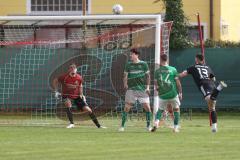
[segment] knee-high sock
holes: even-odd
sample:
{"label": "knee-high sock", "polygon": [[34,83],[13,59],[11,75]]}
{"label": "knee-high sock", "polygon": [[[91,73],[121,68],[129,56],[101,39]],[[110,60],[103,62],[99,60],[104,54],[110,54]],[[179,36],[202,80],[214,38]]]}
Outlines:
{"label": "knee-high sock", "polygon": [[151,112],[146,112],[146,119],[147,127],[151,126],[150,125],[151,117]]}
{"label": "knee-high sock", "polygon": [[98,121],[94,113],[90,113],[89,115],[91,119],[98,128],[102,127],[101,126]]}
{"label": "knee-high sock", "polygon": [[71,107],[67,107],[69,108],[66,108],[67,116],[71,124],[74,124],[73,120],[73,116]]}
{"label": "knee-high sock", "polygon": [[123,111],[122,114],[122,121],[121,126],[124,127],[125,125],[125,124],[127,117],[127,112]]}
{"label": "knee-high sock", "polygon": [[174,125],[178,125],[179,124],[180,116],[180,112],[174,112]]}
{"label": "knee-high sock", "polygon": [[217,123],[217,115],[215,110],[214,110],[212,111],[211,112],[211,119],[212,123]]}

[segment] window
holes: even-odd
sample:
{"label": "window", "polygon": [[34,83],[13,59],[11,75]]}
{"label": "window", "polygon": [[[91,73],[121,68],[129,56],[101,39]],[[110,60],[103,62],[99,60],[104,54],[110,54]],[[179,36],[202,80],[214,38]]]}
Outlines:
{"label": "window", "polygon": [[[194,24],[188,27],[188,35],[190,40],[195,43],[200,42],[200,39],[198,25],[196,24]],[[202,36],[203,40],[206,40],[207,38],[207,30],[206,25],[202,24],[204,25],[201,25],[202,32]]]}
{"label": "window", "polygon": [[229,25],[227,24],[222,24],[222,29],[221,27],[222,31],[222,35],[227,36],[228,35]]}
{"label": "window", "polygon": [[[81,13],[82,9],[82,0],[29,0],[28,4],[29,4],[30,13],[39,13],[37,14],[45,13],[50,14],[48,13],[61,12],[65,12],[63,13],[70,12],[72,13],[77,12],[79,15],[79,10]],[[88,12],[89,10],[89,1],[91,0],[86,0],[86,8]]]}

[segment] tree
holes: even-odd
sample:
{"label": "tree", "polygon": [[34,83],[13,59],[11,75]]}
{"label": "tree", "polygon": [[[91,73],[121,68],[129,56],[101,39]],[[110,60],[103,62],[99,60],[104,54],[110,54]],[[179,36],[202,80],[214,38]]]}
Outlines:
{"label": "tree", "polygon": [[171,30],[170,40],[169,44],[171,49],[179,49],[186,48],[190,47],[192,43],[191,42],[188,37],[188,27],[187,23],[188,21],[184,14],[184,12],[182,9],[183,5],[182,0],[156,0],[155,2],[163,1],[166,11],[166,13],[164,21],[173,21],[172,32]]}

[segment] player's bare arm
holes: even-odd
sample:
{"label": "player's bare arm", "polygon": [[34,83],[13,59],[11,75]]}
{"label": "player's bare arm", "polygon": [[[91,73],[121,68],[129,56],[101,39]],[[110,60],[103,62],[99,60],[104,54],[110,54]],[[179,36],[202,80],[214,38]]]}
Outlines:
{"label": "player's bare arm", "polygon": [[146,91],[149,95],[150,93],[150,74],[149,70],[146,74]]}
{"label": "player's bare arm", "polygon": [[81,97],[83,94],[83,86],[82,83],[79,87],[79,93]]}
{"label": "player's bare arm", "polygon": [[183,71],[183,72],[178,75],[178,77],[182,78],[187,76],[188,74],[186,70]]}
{"label": "player's bare arm", "polygon": [[178,91],[178,95],[180,100],[182,100],[182,87],[180,79],[177,77],[175,79]]}
{"label": "player's bare arm", "polygon": [[59,98],[60,94],[61,95],[58,91],[58,87],[59,83],[57,78],[56,77],[53,81],[53,89],[55,98]]}
{"label": "player's bare arm", "polygon": [[127,82],[128,78],[126,77],[128,77],[128,73],[126,72],[124,72],[123,81],[124,85],[124,89],[128,90],[126,89],[128,89],[128,85]]}
{"label": "player's bare arm", "polygon": [[83,93],[83,86],[82,83],[79,87],[78,85],[79,89],[79,95],[81,99],[84,99],[82,100],[86,102],[86,98]]}
{"label": "player's bare arm", "polygon": [[57,78],[56,77],[53,81],[53,90],[56,91],[58,90],[58,87],[59,83]]}

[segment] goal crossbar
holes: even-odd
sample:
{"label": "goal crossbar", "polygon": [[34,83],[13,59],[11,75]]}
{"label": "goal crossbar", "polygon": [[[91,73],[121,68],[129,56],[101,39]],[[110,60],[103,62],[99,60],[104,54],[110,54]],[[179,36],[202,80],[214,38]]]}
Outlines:
{"label": "goal crossbar", "polygon": [[106,20],[117,19],[121,20],[128,19],[156,19],[161,18],[161,15],[88,15],[84,16],[0,16],[0,21],[10,21],[15,20],[22,21],[26,21],[31,20],[29,21],[36,20],[34,21],[45,20],[86,20],[90,19],[95,20],[101,20],[105,19]]}
{"label": "goal crossbar", "polygon": [[155,63],[158,64],[160,63],[161,43],[161,15],[157,14],[150,14],[148,15],[96,15],[76,16],[0,16],[0,26],[2,26],[5,24],[10,21],[61,21],[65,20],[72,21],[82,20],[80,21],[91,20],[127,20],[131,19],[136,20],[143,20],[152,19],[156,22],[154,22],[156,28],[155,31]]}

